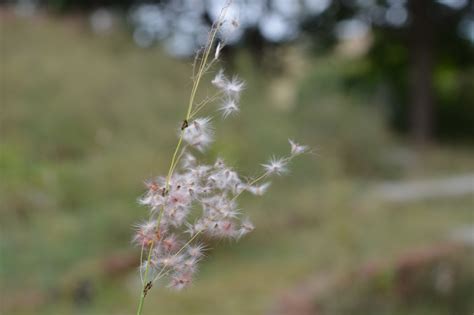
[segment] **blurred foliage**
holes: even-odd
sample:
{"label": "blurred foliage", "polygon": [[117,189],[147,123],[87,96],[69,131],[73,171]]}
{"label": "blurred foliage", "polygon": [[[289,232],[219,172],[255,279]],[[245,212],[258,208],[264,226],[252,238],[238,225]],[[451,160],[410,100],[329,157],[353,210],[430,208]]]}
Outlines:
{"label": "blurred foliage", "polygon": [[[127,34],[116,32],[106,37],[94,36],[80,20],[41,16],[30,19],[8,18],[3,23],[5,66],[0,80],[5,92],[1,118],[0,193],[1,240],[0,281],[1,306],[10,314],[130,314],[135,309],[140,283],[136,272],[109,278],[98,278],[94,263],[119,251],[140,255],[131,249],[132,224],[146,216],[146,211],[134,202],[143,191],[142,180],[161,173],[166,169],[186,100],[191,67],[188,62],[170,59],[158,49],[143,50],[133,46]],[[219,154],[251,176],[270,154],[288,150],[287,137],[294,138],[315,148],[315,154],[294,163],[291,176],[276,180],[267,198],[257,200],[245,197],[241,203],[258,227],[254,233],[237,244],[213,244],[193,287],[187,291],[176,294],[158,286],[147,298],[145,313],[182,314],[261,314],[269,308],[280,291],[305,278],[316,270],[345,269],[373,257],[394,255],[407,246],[440,240],[455,228],[472,220],[472,196],[451,200],[422,201],[403,205],[382,204],[363,199],[374,179],[418,177],[473,170],[472,148],[435,147],[424,156],[393,140],[380,119],[382,108],[365,104],[378,104],[376,96],[345,84],[346,75],[368,66],[364,60],[346,60],[336,56],[306,57],[299,53],[289,55],[289,68],[299,70],[279,76],[263,72],[255,66],[249,54],[241,51],[234,64],[237,73],[249,83],[242,99],[242,114],[239,118],[217,122],[218,140],[210,154],[213,159]],[[89,299],[75,298],[91,291]],[[78,288],[81,294],[71,293],[69,287]]]}
{"label": "blurred foliage", "polygon": [[[369,90],[383,89],[387,95],[385,102],[389,108],[386,114],[390,125],[403,134],[414,130],[412,120],[419,121],[423,119],[414,118],[413,109],[419,101],[428,103],[430,108],[427,112],[433,112],[433,117],[428,118],[430,128],[424,132],[433,135],[439,139],[446,139],[453,142],[466,141],[472,142],[474,138],[474,97],[473,92],[474,44],[459,36],[459,28],[462,19],[473,15],[474,3],[470,0],[460,9],[432,1],[425,2],[428,19],[434,23],[428,29],[431,34],[420,34],[424,37],[435,37],[435,44],[427,49],[433,50],[435,61],[432,79],[428,73],[425,80],[433,80],[433,91],[429,92],[426,100],[416,100],[416,91],[421,89],[416,82],[410,82],[411,74],[414,67],[414,53],[413,42],[423,38],[410,38],[415,33],[412,25],[416,15],[409,7],[414,1],[384,1],[365,2],[333,0],[329,2],[328,7],[317,14],[307,16],[303,13],[309,10],[302,2],[297,2],[303,7],[302,14],[295,15],[289,14],[291,22],[301,29],[300,41],[311,41],[317,54],[327,51],[337,44],[336,31],[340,22],[358,19],[373,29],[373,43],[367,57],[369,64],[365,72],[359,72],[348,79],[352,81],[364,81]],[[166,0],[148,2],[128,0],[113,1],[107,0],[44,0],[39,3],[58,12],[73,12],[79,10],[91,10],[103,7],[119,8],[125,11],[136,5],[147,3],[169,5],[168,15],[186,6],[185,2],[174,2]],[[253,52],[253,57],[261,67],[274,67],[279,58],[273,54],[275,47],[287,45],[286,40],[274,42],[262,35],[257,25],[246,28],[240,45]],[[392,25],[379,16],[387,16],[389,8],[398,6],[407,9],[408,21],[399,25]],[[279,7],[274,1],[262,0],[264,9],[262,15],[270,13],[280,17]],[[208,14],[202,11],[202,20],[206,23],[210,23]],[[211,6],[210,2],[204,1],[205,5]],[[420,121],[414,125],[423,125]]]}
{"label": "blurred foliage", "polygon": [[[420,87],[420,82],[413,82],[413,72],[416,64],[414,43],[424,38],[414,38],[413,20],[417,18],[410,6],[415,0],[409,2],[385,1],[378,1],[369,5],[352,1],[333,1],[332,5],[324,14],[304,21],[303,28],[312,40],[315,53],[318,54],[337,43],[334,31],[340,21],[349,21],[350,19],[377,20],[372,14],[378,10],[400,3],[407,7],[408,22],[400,25],[392,25],[378,22],[368,23],[372,27],[371,44],[366,58],[368,66],[349,76],[347,81],[369,91],[380,91],[385,94],[384,102],[388,105],[387,117],[389,124],[404,135],[413,129],[411,120],[414,103],[414,96]],[[430,49],[434,57],[433,77],[426,73],[425,80],[433,80],[433,103],[427,100],[433,108],[433,135],[438,139],[455,142],[466,141],[471,142],[474,138],[474,96],[473,92],[474,80],[474,44],[459,35],[461,21],[474,13],[474,3],[470,0],[459,10],[433,1],[424,1],[424,11],[429,22],[433,23],[427,28],[431,34],[420,32],[420,36],[434,38],[434,45],[423,49]]]}
{"label": "blurred foliage", "polygon": [[[452,36],[456,29],[456,23],[448,24],[447,30],[443,31],[439,37],[438,43],[435,54],[438,61],[434,70],[435,107],[434,111],[435,123],[435,135],[439,138],[455,142],[462,141],[472,141],[474,137],[474,75],[474,46],[465,41]],[[367,58],[369,66],[347,78],[351,82],[361,81],[367,82],[365,88],[373,90],[382,89],[387,93],[386,101],[390,105],[389,120],[396,130],[403,132],[407,132],[409,128],[410,106],[409,74],[410,53],[403,35],[399,30],[379,30],[375,32],[374,43]]]}
{"label": "blurred foliage", "polygon": [[[405,266],[394,265],[385,267],[375,275],[357,278],[336,289],[330,296],[315,302],[322,308],[322,314],[329,314],[333,315],[346,314],[364,315],[379,314],[393,315],[400,314],[432,315],[443,314],[469,314],[474,306],[474,275],[473,262],[474,256],[469,252],[462,250],[457,253],[451,253],[425,262],[423,257],[416,257]],[[339,299],[333,299],[336,295]]]}

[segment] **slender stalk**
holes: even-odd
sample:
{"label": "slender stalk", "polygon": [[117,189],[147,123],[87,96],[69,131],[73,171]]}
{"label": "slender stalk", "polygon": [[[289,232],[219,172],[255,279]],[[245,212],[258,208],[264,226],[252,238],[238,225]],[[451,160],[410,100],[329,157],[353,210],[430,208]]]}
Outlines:
{"label": "slender stalk", "polygon": [[183,140],[184,131],[181,131],[177,146],[176,147],[174,152],[172,158],[168,173],[166,181],[165,190],[165,192],[168,191],[171,177],[174,170],[174,167],[176,162],[176,158]]}
{"label": "slender stalk", "polygon": [[141,267],[143,263],[143,256],[144,250],[144,246],[143,243],[141,247],[140,258],[140,277],[142,285],[144,284],[143,275],[141,268]]}
{"label": "slender stalk", "polygon": [[219,92],[214,95],[203,100],[203,101],[196,105],[195,109],[194,109],[190,115],[190,118],[192,118],[201,110],[207,105],[212,102],[213,102],[223,95],[223,93],[221,92]]}
{"label": "slender stalk", "polygon": [[176,167],[184,153],[187,147],[188,146],[184,146],[179,155],[177,156],[175,164],[172,169],[171,173],[174,173],[174,171]]}
{"label": "slender stalk", "polygon": [[[256,184],[256,183],[270,175],[270,171],[269,173],[268,171],[263,173],[246,184],[250,186]],[[235,201],[244,191],[245,190],[243,190],[241,191],[232,197],[231,202]],[[294,157],[294,155],[291,155],[283,159],[283,161],[288,162],[290,162]]]}
{"label": "slender stalk", "polygon": [[144,302],[145,295],[143,291],[142,291],[139,302],[137,311],[137,315],[141,315]]}
{"label": "slender stalk", "polygon": [[198,72],[195,83],[194,83],[193,87],[189,101],[188,110],[186,115],[186,119],[189,119],[192,109],[198,86],[203,75],[204,71],[212,46],[213,43],[218,30],[218,25],[211,34],[208,47],[205,51],[202,62],[201,61],[201,66]]}
{"label": "slender stalk", "polygon": [[[269,172],[265,172],[253,180],[248,183],[249,186],[253,185],[259,181],[263,179],[269,175]],[[234,201],[245,191],[243,190],[241,191],[235,195],[234,196],[231,200],[232,203]]]}
{"label": "slender stalk", "polygon": [[[228,6],[227,4],[221,12],[219,17],[213,27],[209,36],[208,44],[205,49],[199,67],[197,75],[194,81],[189,101],[185,120],[187,121],[191,116],[195,98],[201,79],[208,67],[208,59],[213,46],[213,44]],[[137,310],[137,315],[141,315],[145,298],[148,291],[151,288],[152,282],[146,282],[149,270],[152,250],[154,245],[154,241],[152,241],[149,248],[147,263],[145,271],[142,292],[140,296],[139,302]],[[165,189],[165,193],[168,191],[171,177],[178,162],[182,154],[177,155],[183,142],[184,130],[182,130],[180,134],[179,139],[173,154],[166,179]],[[157,220],[157,229],[159,229],[164,210],[164,205],[160,210]],[[196,233],[180,250],[176,255],[180,252],[196,238],[199,233]]]}
{"label": "slender stalk", "polygon": [[[144,284],[140,297],[137,311],[137,315],[141,315],[142,310],[144,302],[145,297],[147,293],[148,282],[145,284]],[[146,282],[148,275],[150,262],[151,258],[152,250],[154,244],[153,240],[152,243],[150,245],[147,262],[147,264],[144,275],[144,279]]]}

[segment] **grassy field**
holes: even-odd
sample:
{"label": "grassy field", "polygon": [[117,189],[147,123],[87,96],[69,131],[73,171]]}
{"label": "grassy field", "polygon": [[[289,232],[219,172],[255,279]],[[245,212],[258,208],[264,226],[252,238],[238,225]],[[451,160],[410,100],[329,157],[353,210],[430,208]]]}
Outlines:
{"label": "grassy field", "polygon": [[[1,78],[2,94],[1,117],[0,198],[1,233],[0,292],[10,314],[132,314],[136,306],[140,283],[136,272],[105,279],[96,278],[93,262],[114,253],[131,251],[132,225],[147,215],[136,203],[136,199],[143,191],[142,180],[165,172],[176,140],[175,131],[182,117],[190,87],[191,62],[171,60],[157,48],[146,50],[135,47],[126,32],[118,32],[106,37],[94,36],[80,21],[43,17],[26,20],[6,16],[2,22],[3,61]],[[395,256],[406,248],[444,240],[453,229],[473,222],[474,196],[397,204],[390,204],[366,198],[374,184],[381,180],[445,176],[474,170],[474,150],[470,148],[439,146],[419,152],[404,144],[384,128],[381,106],[376,96],[358,93],[344,87],[344,75],[363,66],[363,61],[346,60],[337,56],[304,57],[295,50],[287,49],[285,63],[288,70],[279,77],[256,68],[244,51],[236,58],[235,71],[249,83],[242,100],[242,116],[217,124],[218,138],[209,158],[221,155],[245,173],[254,174],[269,155],[287,151],[287,137],[295,138],[316,148],[317,155],[305,157],[293,164],[291,176],[277,179],[264,199],[243,198],[241,205],[255,222],[258,229],[238,243],[224,242],[214,244],[193,286],[184,292],[174,293],[163,288],[153,289],[146,301],[145,314],[266,314],[282,291],[297,284],[312,273],[345,270],[371,259]],[[74,286],[78,280],[87,279],[90,301],[80,303],[62,289]],[[34,306],[39,295],[48,297],[40,307]],[[432,314],[427,309],[419,314]]]}

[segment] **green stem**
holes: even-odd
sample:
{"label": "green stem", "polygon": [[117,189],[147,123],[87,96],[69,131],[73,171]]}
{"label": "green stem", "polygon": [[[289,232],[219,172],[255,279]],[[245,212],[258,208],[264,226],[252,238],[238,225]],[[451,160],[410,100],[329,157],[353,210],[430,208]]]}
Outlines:
{"label": "green stem", "polygon": [[174,170],[174,166],[177,161],[176,160],[177,155],[181,146],[183,140],[183,136],[184,132],[182,130],[179,138],[178,143],[175,149],[171,162],[168,173],[166,181],[165,190],[167,192],[169,188],[169,185],[172,174]]}
{"label": "green stem", "polygon": [[[209,37],[208,44],[202,58],[196,79],[193,85],[188,105],[186,116],[186,120],[189,120],[193,107],[194,101],[199,84],[207,65],[207,61],[213,45],[216,36],[228,6],[227,4],[223,9]],[[168,192],[171,177],[181,155],[177,156],[183,140],[184,131],[181,131],[180,136],[171,161],[166,180],[165,188],[165,192]],[[146,282],[148,274],[152,251],[154,244],[154,240],[150,246],[148,255],[147,264],[144,276],[145,279],[137,310],[137,315],[141,315],[145,297],[151,283]],[[157,229],[159,229],[164,210],[164,206],[163,205],[157,219]],[[196,234],[185,246],[189,244],[197,235]],[[183,247],[180,251],[184,249],[184,245]]]}
{"label": "green stem", "polygon": [[154,244],[153,240],[150,246],[147,261],[147,265],[145,271],[144,277],[144,281],[141,293],[137,311],[137,315],[141,315],[142,310],[144,302],[145,297],[147,292],[146,289],[148,285],[147,279],[148,275],[150,262],[151,258],[152,250]]}
{"label": "green stem", "polygon": [[137,311],[137,315],[141,315],[144,302],[145,295],[143,291],[142,291]]}
{"label": "green stem", "polygon": [[[267,172],[265,172],[253,180],[248,183],[249,186],[253,185],[259,181],[263,179],[270,174]],[[242,190],[231,199],[231,202],[235,201],[244,191],[245,190]]]}
{"label": "green stem", "polygon": [[223,92],[219,92],[217,93],[211,97],[208,98],[197,104],[195,108],[190,115],[189,119],[190,118],[193,118],[196,114],[208,104],[215,101],[216,100],[223,95]]}

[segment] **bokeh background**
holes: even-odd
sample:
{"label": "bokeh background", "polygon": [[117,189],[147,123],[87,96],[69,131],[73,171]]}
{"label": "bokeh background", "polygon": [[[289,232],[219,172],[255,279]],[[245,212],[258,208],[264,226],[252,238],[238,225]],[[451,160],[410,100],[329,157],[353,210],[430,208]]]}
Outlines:
{"label": "bokeh background", "polygon": [[[179,294],[156,286],[147,296],[144,314],[360,314],[471,315],[474,309],[474,2],[467,0],[235,0],[228,14],[239,21],[239,30],[228,34],[221,66],[247,80],[240,116],[217,124],[217,140],[208,158],[221,155],[245,174],[254,174],[270,155],[288,151],[288,137],[313,146],[315,153],[295,161],[290,176],[278,178],[264,198],[243,197],[241,206],[258,228],[241,242],[214,242],[192,287]],[[176,140],[175,133],[189,94],[192,55],[203,42],[223,0],[169,0],[140,2],[129,0],[19,0],[0,4],[1,71],[0,242],[0,313],[6,314],[134,314],[139,293],[138,252],[130,246],[134,223],[148,215],[135,201],[144,191],[143,180],[166,172]]]}

